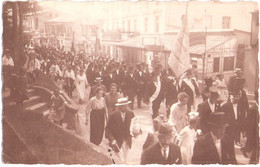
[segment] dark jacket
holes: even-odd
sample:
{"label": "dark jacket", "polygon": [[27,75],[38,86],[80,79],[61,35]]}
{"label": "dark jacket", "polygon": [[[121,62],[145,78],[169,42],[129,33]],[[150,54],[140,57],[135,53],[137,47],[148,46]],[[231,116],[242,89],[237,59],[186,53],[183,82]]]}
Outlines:
{"label": "dark jacket", "polygon": [[168,159],[165,160],[163,156],[162,155],[161,151],[161,147],[158,141],[157,143],[151,146],[142,153],[141,160],[141,165],[150,164],[181,164],[182,160],[181,156],[180,149],[177,145],[173,144],[172,143],[169,147],[169,152]]}
{"label": "dark jacket", "polygon": [[112,72],[114,77],[114,81],[118,86],[119,89],[122,89],[124,79],[126,75],[124,71],[120,69],[119,70],[118,74],[116,70],[112,70],[114,71]]}
{"label": "dark jacket", "polygon": [[144,91],[145,87],[145,75],[143,71],[142,70],[142,74],[141,76],[139,72],[137,69],[134,73],[134,77],[137,83],[137,93],[143,94],[145,90]]}
{"label": "dark jacket", "polygon": [[248,113],[246,121],[246,131],[247,139],[246,144],[245,146],[247,151],[251,151],[255,149],[259,152],[259,127],[258,125],[259,121],[259,117],[258,106],[256,103],[251,106],[248,112]]}
{"label": "dark jacket", "polygon": [[109,73],[106,73],[103,78],[103,84],[107,87],[105,88],[109,91],[110,89],[110,85],[113,83],[115,83],[115,78],[113,74],[112,75],[112,79]]}
{"label": "dark jacket", "polygon": [[[156,89],[156,87],[153,81],[150,81],[146,86],[144,98],[145,101],[149,101],[149,98],[155,93]],[[163,101],[165,97],[165,93],[167,90],[166,91],[165,81],[163,80],[161,80],[161,88],[158,96],[153,102],[153,104],[160,104],[161,102],[162,101]]]}
{"label": "dark jacket", "polygon": [[124,81],[125,89],[127,96],[131,97],[136,95],[137,89],[137,83],[134,77],[134,75],[132,78],[130,74],[127,74]]}
{"label": "dark jacket", "polygon": [[220,158],[215,145],[212,138],[211,133],[207,133],[207,134],[202,136],[199,138],[198,139],[195,144],[194,149],[192,160],[192,164],[236,164],[235,154],[234,147],[231,146],[227,140],[223,139],[221,141],[221,158]]}
{"label": "dark jacket", "polygon": [[120,112],[115,112],[110,115],[107,125],[105,129],[105,137],[109,140],[110,144],[113,140],[116,140],[118,146],[120,149],[122,145],[125,140],[130,148],[131,148],[132,142],[132,137],[130,134],[130,129],[131,119],[135,116],[133,112],[131,111],[127,111],[126,113],[124,123],[123,121]]}
{"label": "dark jacket", "polygon": [[205,134],[209,132],[210,131],[208,122],[210,121],[211,116],[213,112],[218,112],[219,110],[217,106],[217,104],[215,104],[215,111],[211,111],[208,101],[207,99],[206,101],[205,101],[198,105],[198,109],[197,111],[199,114],[200,122],[199,127],[202,131],[204,135]]}
{"label": "dark jacket", "polygon": [[166,90],[167,90],[165,95],[166,97],[166,106],[170,106],[178,101],[177,94],[178,96],[178,86],[177,81],[175,81],[171,79],[167,78],[166,83]]}
{"label": "dark jacket", "polygon": [[233,104],[229,101],[228,100],[221,108],[221,112],[222,110],[225,114],[225,119],[229,124],[229,125],[226,130],[226,132],[233,140],[235,137],[240,138],[240,132],[245,130],[246,126],[245,125],[246,118],[245,113],[245,106],[239,102],[237,104],[237,119],[236,121],[233,107]]}
{"label": "dark jacket", "polygon": [[145,150],[151,146],[152,145],[158,142],[158,140],[157,136],[153,133],[148,133],[147,137],[143,145],[143,150]]}

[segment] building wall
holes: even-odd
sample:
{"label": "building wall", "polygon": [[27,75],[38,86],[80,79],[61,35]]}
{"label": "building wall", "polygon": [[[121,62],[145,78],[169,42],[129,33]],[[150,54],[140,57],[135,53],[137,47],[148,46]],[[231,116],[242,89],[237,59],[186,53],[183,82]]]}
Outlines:
{"label": "building wall", "polygon": [[[134,31],[135,20],[136,20],[137,28],[136,30],[142,34],[145,33],[156,33],[155,29],[156,17],[160,18],[159,19],[159,33],[163,33],[167,31],[173,31],[178,30],[181,25],[181,17],[185,12],[186,7],[186,3],[181,2],[175,2],[169,1],[171,2],[115,2],[110,6],[110,10],[107,10],[107,18],[105,18],[104,31],[111,30],[115,31],[117,28],[122,30],[129,31]],[[205,2],[203,3],[194,1],[189,3],[188,10],[188,21],[190,30],[204,30],[207,25],[207,29],[237,29],[242,30],[249,32],[251,31],[251,13],[258,8],[257,4],[253,2],[220,3],[218,2]],[[222,26],[223,17],[230,17],[229,26],[224,28]],[[146,19],[148,20],[147,27],[147,32],[145,29],[145,25]],[[128,20],[130,23],[130,29],[128,29]]]}
{"label": "building wall", "polygon": [[258,90],[259,85],[258,81],[259,71],[259,65],[257,59],[258,61],[258,47],[252,47],[252,48],[245,50],[245,58],[246,56],[244,63],[244,73],[243,73],[246,80],[247,81],[245,87],[249,90],[247,91],[253,92],[257,90]]}

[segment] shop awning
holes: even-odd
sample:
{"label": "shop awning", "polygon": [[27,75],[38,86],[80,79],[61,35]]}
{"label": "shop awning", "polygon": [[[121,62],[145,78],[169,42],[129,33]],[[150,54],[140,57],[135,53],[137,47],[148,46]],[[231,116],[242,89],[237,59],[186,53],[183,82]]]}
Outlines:
{"label": "shop awning", "polygon": [[[147,43],[151,45],[153,43],[155,43],[157,45],[163,46],[164,47],[164,51],[171,51],[171,50],[173,47],[176,40],[176,34],[175,36],[171,35],[164,35],[160,36],[156,36],[158,37],[150,36],[152,37],[144,36],[140,36],[128,39],[128,40],[120,42],[114,42],[113,45],[121,47],[130,47],[134,48],[145,49],[147,45],[144,44]],[[235,36],[207,36],[207,44],[206,51],[208,51],[228,41]],[[190,53],[192,54],[196,54],[200,55],[204,53],[205,51],[205,44],[196,44],[192,46],[190,46]],[[145,39],[145,43],[144,41]]]}
{"label": "shop awning", "polygon": [[205,44],[197,44],[190,47],[190,53],[192,54],[196,54],[200,55],[205,53],[205,48],[207,52],[216,47],[228,41],[233,37],[231,36],[227,37],[223,36],[209,36],[211,37],[207,37],[206,45],[206,49],[205,46]]}
{"label": "shop awning", "polygon": [[62,15],[63,16],[59,16],[55,18],[49,20],[44,23],[50,23],[48,24],[53,23],[71,23],[75,22],[75,20],[76,18],[72,16]]}

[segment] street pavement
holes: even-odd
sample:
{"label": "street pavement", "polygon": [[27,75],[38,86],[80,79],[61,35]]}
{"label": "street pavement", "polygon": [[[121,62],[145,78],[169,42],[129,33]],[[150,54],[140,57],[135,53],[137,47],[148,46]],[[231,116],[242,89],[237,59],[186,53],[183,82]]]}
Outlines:
{"label": "street pavement", "polygon": [[[141,126],[143,133],[137,137],[132,139],[132,147],[128,155],[128,164],[140,164],[140,160],[142,152],[142,148],[148,133],[152,131],[152,113],[148,104],[142,104],[142,108],[138,109],[136,104],[135,102],[135,106],[134,113],[139,119],[141,123]],[[80,137],[84,140],[89,142],[89,124],[85,125],[86,116],[85,111],[86,106],[88,101],[88,98],[86,98],[84,104],[80,105],[79,103],[78,105],[79,109],[78,114],[79,122],[81,130]],[[244,157],[239,149],[239,148],[236,147],[235,152],[236,150],[236,155],[238,163],[241,164],[247,164],[249,163],[249,159]],[[109,147],[108,144],[108,140],[104,138],[102,142],[99,146],[103,150],[107,151]],[[78,102],[76,92],[73,92],[73,98],[72,98],[77,104]],[[161,105],[160,111],[166,111],[166,108],[163,102]],[[86,91],[86,97],[89,97],[90,87],[88,87]],[[201,98],[196,99],[198,105],[202,100],[201,99]],[[242,138],[242,144],[246,143],[245,142],[245,138]],[[5,92],[3,92],[3,97],[5,97]],[[116,161],[115,155],[113,155],[113,157]]]}
{"label": "street pavement", "polygon": [[[152,113],[150,109],[149,105],[143,103],[141,108],[137,108],[137,104],[135,103],[134,113],[136,117],[138,117],[141,123],[141,126],[143,133],[137,137],[132,139],[132,147],[129,152],[128,157],[128,164],[134,165],[139,164],[140,164],[140,160],[142,152],[142,148],[148,133],[152,131]],[[84,104],[80,105],[79,103],[79,109],[78,113],[81,130],[81,134],[80,135],[85,141],[89,141],[89,123],[86,127],[85,122],[86,119],[85,110],[87,103],[90,90],[89,86],[86,91],[86,98],[84,102]],[[249,159],[243,156],[241,151],[237,147],[235,148],[236,156],[237,160],[239,164],[247,164],[249,163]],[[104,138],[102,142],[99,146],[105,150],[109,148],[108,144],[108,140]],[[162,103],[160,109],[161,112],[165,114],[166,108],[164,103]],[[76,92],[73,92],[73,100],[78,103]],[[199,97],[196,98],[196,103],[199,104],[203,100]],[[245,142],[245,138],[242,138],[242,144],[246,143]]]}

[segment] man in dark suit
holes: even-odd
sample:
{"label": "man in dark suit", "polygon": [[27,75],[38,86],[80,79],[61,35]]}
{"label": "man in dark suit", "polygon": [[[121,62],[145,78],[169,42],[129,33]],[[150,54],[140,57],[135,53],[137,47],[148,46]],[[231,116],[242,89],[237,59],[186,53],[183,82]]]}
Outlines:
{"label": "man in dark suit", "polygon": [[96,71],[94,73],[94,77],[97,78],[99,77],[100,78],[103,80],[104,79],[105,71],[104,73],[103,68],[101,64],[98,64],[95,69]]}
{"label": "man in dark suit", "polygon": [[91,86],[92,86],[96,83],[94,83],[95,77],[95,71],[94,64],[92,63],[90,63],[86,71],[86,75],[88,82],[90,85]]}
{"label": "man in dark suit", "polygon": [[151,81],[147,84],[145,92],[145,98],[144,98],[146,103],[149,103],[149,100],[152,104],[152,113],[153,111],[152,117],[153,119],[157,117],[161,102],[163,101],[165,97],[165,93],[166,89],[164,80],[161,79],[159,73],[155,72],[153,72]]}
{"label": "man in dark suit", "polygon": [[204,135],[210,131],[208,121],[209,123],[210,118],[212,114],[219,111],[219,107],[217,103],[216,103],[219,96],[217,88],[213,87],[209,88],[209,99],[205,101],[198,105],[198,109],[197,111],[199,114],[200,122],[199,127],[201,130]]}
{"label": "man in dark suit", "polygon": [[[259,125],[258,127],[259,119],[258,105],[257,103],[253,103],[249,109],[246,121],[246,136],[247,138],[245,146],[242,148],[241,149],[241,150],[243,154],[246,158],[250,158],[250,164],[258,164],[259,162]],[[258,102],[258,101],[259,100],[255,101]]]}
{"label": "man in dark suit", "polygon": [[136,95],[137,91],[137,82],[134,77],[134,70],[133,66],[129,66],[128,73],[125,78],[124,83],[125,87],[125,91],[126,95],[132,103],[130,105],[130,109],[133,110],[134,108],[134,99]]}
{"label": "man in dark suit", "polygon": [[200,93],[196,80],[192,78],[193,76],[192,70],[190,69],[186,71],[186,78],[183,79],[181,83],[180,90],[180,92],[184,92],[188,94],[189,95],[188,108],[188,113],[191,112],[191,106],[193,106],[194,108],[195,96],[196,96],[200,95]]}
{"label": "man in dark suit", "polygon": [[165,96],[166,100],[167,112],[167,116],[169,116],[170,112],[170,108],[174,103],[178,102],[178,97],[177,99],[178,91],[178,83],[176,79],[172,76],[168,76],[166,80],[166,91],[167,89]]}
{"label": "man in dark suit", "polygon": [[141,108],[141,103],[144,96],[145,87],[144,83],[145,85],[145,76],[142,65],[140,64],[137,65],[137,69],[134,73],[134,77],[137,83],[137,102],[138,108]]}
{"label": "man in dark suit", "polygon": [[123,90],[122,89],[124,78],[126,75],[122,69],[120,68],[120,64],[117,62],[115,62],[114,67],[115,65],[115,69],[113,71],[114,80],[117,85],[118,85],[119,91]]}
{"label": "man in dark suit", "polygon": [[110,90],[110,85],[113,83],[115,83],[115,78],[112,72],[112,67],[108,66],[106,69],[107,72],[105,73],[104,78],[104,82],[103,82],[106,87],[107,90]]}
{"label": "man in dark suit", "polygon": [[141,157],[141,163],[142,165],[149,164],[181,164],[182,160],[180,150],[180,148],[176,145],[171,142],[173,137],[173,131],[171,126],[167,123],[163,123],[159,125],[158,137],[159,141],[160,142],[158,142],[144,150]]}
{"label": "man in dark suit", "polygon": [[235,92],[237,89],[237,79],[241,79],[242,77],[242,70],[240,68],[236,68],[235,71],[235,75],[231,76],[229,79],[228,86],[227,84],[228,88],[228,91],[231,92]]}
{"label": "man in dark suit", "polygon": [[245,106],[243,102],[241,99],[239,92],[231,92],[229,93],[230,97],[230,100],[224,104],[221,108],[221,109],[225,114],[226,121],[229,123],[229,127],[228,127],[226,132],[230,139],[231,144],[234,146],[234,142],[239,146],[241,147],[240,138],[240,136],[241,132],[245,132],[245,125],[247,109],[246,104]]}
{"label": "man in dark suit", "polygon": [[236,161],[234,147],[230,146],[230,145],[225,136],[224,137],[226,128],[228,125],[224,120],[224,114],[223,112],[213,113],[209,123],[210,131],[210,133],[208,133],[200,137],[195,143],[193,155],[192,160],[192,164],[234,164],[238,163]]}
{"label": "man in dark suit", "polygon": [[120,98],[116,104],[118,107],[119,112],[115,112],[110,115],[105,131],[105,137],[109,140],[109,144],[112,149],[117,153],[120,155],[121,153],[121,157],[127,164],[127,154],[132,144],[132,136],[131,127],[130,129],[132,118],[136,117],[135,116],[133,112],[128,110],[127,107],[128,104],[131,103],[127,98]]}

